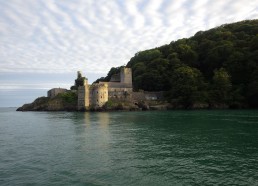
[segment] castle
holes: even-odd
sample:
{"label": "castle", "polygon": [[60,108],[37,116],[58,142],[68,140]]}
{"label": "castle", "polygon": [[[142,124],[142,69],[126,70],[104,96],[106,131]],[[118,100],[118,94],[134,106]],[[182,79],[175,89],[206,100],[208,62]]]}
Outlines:
{"label": "castle", "polygon": [[[97,108],[101,107],[110,99],[120,99],[122,100],[131,98],[133,92],[132,79],[132,73],[131,68],[122,67],[119,74],[114,74],[111,78],[109,82],[103,82],[95,83],[91,85],[88,84],[88,79],[84,77],[81,86],[78,87],[78,110],[84,110],[89,108],[90,107]],[[80,71],[77,74],[77,79],[82,77],[82,75]]]}
{"label": "castle", "polygon": [[96,109],[101,108],[107,101],[112,100],[118,101],[122,103],[125,102],[129,102],[136,105],[143,101],[155,101],[162,100],[164,96],[162,91],[156,92],[150,92],[141,90],[137,92],[133,92],[132,73],[131,68],[121,67],[120,73],[112,75],[109,82],[103,82],[93,83],[92,85],[88,84],[88,79],[82,76],[82,74],[79,70],[77,73],[77,78],[75,81],[75,85],[71,87],[71,90],[69,90],[62,88],[53,88],[47,92],[49,98],[53,98],[60,94],[71,91],[74,92],[77,92],[78,96],[77,105],[77,110],[87,110],[91,108]]}

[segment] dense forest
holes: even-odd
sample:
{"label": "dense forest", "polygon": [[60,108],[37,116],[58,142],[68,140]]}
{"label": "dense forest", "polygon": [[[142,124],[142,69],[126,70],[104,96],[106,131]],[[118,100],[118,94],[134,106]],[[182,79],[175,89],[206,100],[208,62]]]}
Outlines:
{"label": "dense forest", "polygon": [[[185,108],[191,108],[195,104],[205,104],[212,108],[220,107],[241,108],[258,108],[258,20],[247,20],[231,24],[227,24],[205,31],[200,31],[190,38],[186,38],[173,41],[169,44],[152,49],[138,52],[130,60],[126,66],[132,68],[134,90],[159,91],[166,91],[167,100],[172,104],[181,106]],[[112,75],[119,72],[120,67],[110,69],[107,76],[96,80],[109,81]]]}

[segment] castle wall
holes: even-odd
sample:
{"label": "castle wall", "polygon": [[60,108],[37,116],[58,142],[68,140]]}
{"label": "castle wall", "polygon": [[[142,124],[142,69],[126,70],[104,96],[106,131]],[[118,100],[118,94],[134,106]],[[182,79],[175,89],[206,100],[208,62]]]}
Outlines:
{"label": "castle wall", "polygon": [[114,88],[110,87],[112,88],[108,88],[109,95],[107,96],[110,98],[125,99],[131,99],[132,93],[132,88],[116,88],[112,87]]}
{"label": "castle wall", "polygon": [[131,68],[127,68],[123,67],[125,68],[121,68],[120,75],[120,81],[121,83],[130,84],[132,85],[132,73]]}
{"label": "castle wall", "polygon": [[136,101],[144,101],[145,99],[145,97],[144,92],[133,92],[132,95],[132,99]]}
{"label": "castle wall", "polygon": [[[157,100],[161,97],[159,93],[155,93],[141,92],[137,93],[133,92],[132,79],[132,72],[130,68],[124,68],[121,68],[120,74],[113,75],[110,82],[100,82],[89,86],[86,78],[85,83],[87,85],[81,86],[79,86],[78,91],[78,109],[84,109],[90,107],[101,107],[110,99],[114,99],[131,101],[133,100],[137,101],[144,100]],[[82,76],[80,72],[78,72],[78,77]]]}
{"label": "castle wall", "polygon": [[[106,83],[107,83],[109,88],[132,88],[132,84],[128,83],[113,82],[104,82]],[[103,83],[103,82],[100,82],[100,84]]]}
{"label": "castle wall", "polygon": [[163,91],[156,92],[152,92],[144,91],[144,95],[146,100],[162,100],[164,98]]}
{"label": "castle wall", "polygon": [[56,96],[60,93],[63,93],[67,91],[67,89],[61,88],[52,88],[54,89],[50,89],[47,93],[48,97],[52,98]]}
{"label": "castle wall", "polygon": [[120,74],[115,74],[111,76],[110,82],[120,82]]}
{"label": "castle wall", "polygon": [[78,110],[80,110],[87,109],[89,106],[89,87],[87,79],[85,79],[84,82],[84,86],[79,86],[78,89]]}
{"label": "castle wall", "polygon": [[94,84],[90,86],[90,93],[89,98],[90,102],[90,106],[97,107],[102,107],[108,100],[108,84],[104,83],[102,84]]}
{"label": "castle wall", "polygon": [[87,109],[89,106],[89,90],[88,85],[86,86],[82,86],[78,87],[78,110]]}
{"label": "castle wall", "polygon": [[132,100],[139,101],[143,101],[147,100],[149,101],[154,100],[152,101],[157,100],[162,100],[164,98],[163,91],[157,92],[153,92],[143,91],[141,92],[132,92]]}
{"label": "castle wall", "polygon": [[[133,90],[132,85],[132,76],[131,69],[129,68],[121,68],[120,75],[119,73],[120,78],[118,82],[116,78],[116,81],[104,82],[99,82],[99,84],[107,84],[108,86],[108,98],[121,99],[119,100],[131,99]],[[117,74],[116,76],[118,76]]]}

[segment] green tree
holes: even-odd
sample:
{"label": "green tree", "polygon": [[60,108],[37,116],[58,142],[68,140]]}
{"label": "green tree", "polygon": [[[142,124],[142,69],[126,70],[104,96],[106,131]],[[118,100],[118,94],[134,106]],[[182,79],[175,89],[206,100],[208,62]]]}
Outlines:
{"label": "green tree", "polygon": [[258,106],[258,66],[257,66],[253,73],[251,75],[249,83],[247,87],[247,93],[248,101],[249,105],[253,108],[257,108]]}
{"label": "green tree", "polygon": [[193,104],[202,101],[203,97],[202,98],[203,93],[204,83],[203,78],[201,73],[198,69],[189,67],[190,66],[183,66],[176,69],[175,70],[171,79],[171,87],[170,94],[171,92],[170,98],[172,103],[174,104],[181,105],[186,108],[189,108],[193,106]]}
{"label": "green tree", "polygon": [[[187,106],[192,104],[198,100],[196,95],[202,95],[203,98],[214,104],[232,104],[238,107],[249,105],[253,107],[258,108],[256,101],[257,94],[256,87],[258,81],[256,77],[258,65],[258,20],[248,20],[230,24],[225,24],[215,28],[205,31],[199,31],[194,36],[173,41],[166,45],[136,53],[125,66],[132,68],[133,76],[133,85],[135,90],[141,89],[150,91],[161,90],[165,91],[169,89],[172,96],[169,98],[184,104]],[[109,81],[112,75],[119,72],[120,67],[112,68],[104,79],[105,81]],[[184,78],[177,82],[176,76],[181,74]],[[194,83],[196,82],[205,82],[203,86]],[[200,74],[194,79],[190,74]],[[186,92],[196,92],[193,94]]]}
{"label": "green tree", "polygon": [[192,50],[191,46],[190,46],[186,44],[179,44],[177,48],[177,53],[179,54],[179,58],[186,64],[190,65],[191,66],[196,66],[197,64],[198,55],[197,54],[194,50]]}
{"label": "green tree", "polygon": [[105,78],[105,81],[110,81],[111,77],[112,77],[112,75],[120,73],[120,68],[121,70],[122,66],[118,67],[112,67]]}
{"label": "green tree", "polygon": [[149,71],[142,75],[142,80],[141,78],[142,86],[143,90],[150,91],[158,91],[163,90],[164,82],[162,76],[158,71],[154,70],[150,71]]}
{"label": "green tree", "polygon": [[230,76],[227,71],[223,68],[218,69],[220,70],[216,70],[215,69],[214,74],[212,81],[213,83],[211,95],[212,101],[213,103],[224,104],[228,104],[228,103],[230,99],[230,95],[232,86],[230,78]]}

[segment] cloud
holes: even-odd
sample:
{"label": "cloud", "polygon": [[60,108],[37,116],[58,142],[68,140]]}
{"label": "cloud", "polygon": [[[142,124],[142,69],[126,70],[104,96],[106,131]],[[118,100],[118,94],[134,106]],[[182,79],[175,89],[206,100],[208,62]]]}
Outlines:
{"label": "cloud", "polygon": [[92,72],[103,74],[108,72],[109,68],[126,64],[135,53],[139,51],[169,43],[173,40],[185,37],[189,37],[199,30],[205,30],[221,24],[244,19],[253,19],[258,17],[258,0],[249,1],[237,0],[219,0],[215,1],[201,0],[174,0],[170,1],[164,0],[159,1],[153,0],[146,1],[144,0],[126,1],[116,0],[107,1],[101,0],[97,1],[89,0],[63,1],[45,0],[28,0],[22,1],[14,0],[0,1],[0,72],[38,72],[43,73],[47,72],[52,73],[73,72],[81,69],[87,73]]}
{"label": "cloud", "polygon": [[0,102],[0,106],[17,105],[34,100],[38,96],[46,94],[46,90],[55,87],[63,87],[68,88],[73,84],[77,71],[81,70],[88,78],[90,82],[108,73],[110,68],[126,64],[136,52],[167,44],[174,40],[194,35],[198,30],[204,30],[227,23],[248,19],[258,19],[258,0],[247,1],[241,0],[158,0],[97,0],[64,0],[60,1],[52,0],[10,0],[6,1],[0,0]]}

